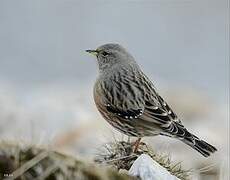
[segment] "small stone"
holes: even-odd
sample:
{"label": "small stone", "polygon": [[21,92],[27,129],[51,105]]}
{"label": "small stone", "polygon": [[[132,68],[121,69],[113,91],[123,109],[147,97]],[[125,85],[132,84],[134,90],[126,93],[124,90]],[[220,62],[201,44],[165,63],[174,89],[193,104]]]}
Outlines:
{"label": "small stone", "polygon": [[131,167],[129,171],[129,175],[133,176],[140,177],[141,180],[179,180],[176,176],[172,175],[163,167],[155,161],[148,155],[147,154],[143,154],[137,158]]}

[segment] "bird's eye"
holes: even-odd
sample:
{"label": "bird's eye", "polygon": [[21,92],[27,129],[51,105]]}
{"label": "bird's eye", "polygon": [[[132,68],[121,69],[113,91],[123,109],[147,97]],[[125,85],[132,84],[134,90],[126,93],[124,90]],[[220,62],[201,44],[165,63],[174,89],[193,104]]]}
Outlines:
{"label": "bird's eye", "polygon": [[101,54],[106,57],[107,55],[108,57],[109,53],[105,51],[104,50]]}

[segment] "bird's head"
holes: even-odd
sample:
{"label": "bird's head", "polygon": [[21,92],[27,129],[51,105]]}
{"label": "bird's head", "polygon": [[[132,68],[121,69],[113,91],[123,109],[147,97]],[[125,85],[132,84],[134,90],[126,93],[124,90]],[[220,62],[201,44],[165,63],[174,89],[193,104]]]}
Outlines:
{"label": "bird's head", "polygon": [[132,62],[134,62],[134,58],[127,52],[125,48],[118,44],[106,44],[99,47],[95,50],[86,50],[86,52],[87,52],[95,56],[96,56],[98,62],[99,68],[100,71],[104,71],[108,70],[113,67],[117,65],[126,65]]}

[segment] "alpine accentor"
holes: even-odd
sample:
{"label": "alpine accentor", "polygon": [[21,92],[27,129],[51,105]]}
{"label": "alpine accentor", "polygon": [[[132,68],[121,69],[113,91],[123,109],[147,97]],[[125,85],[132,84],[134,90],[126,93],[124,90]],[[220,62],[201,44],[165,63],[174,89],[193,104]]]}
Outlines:
{"label": "alpine accentor", "polygon": [[97,108],[105,119],[107,121],[114,127],[121,132],[129,136],[133,136],[138,137],[135,149],[136,151],[141,138],[141,137],[148,136],[163,135],[173,137],[178,139],[190,146],[206,157],[217,150],[215,147],[200,139],[188,131],[183,125],[178,117],[164,100],[158,93],[152,83],[142,71],[133,57],[120,44],[105,44],[94,50],[85,50],[88,52],[96,56],[99,68],[99,75],[94,87],[94,97]]}

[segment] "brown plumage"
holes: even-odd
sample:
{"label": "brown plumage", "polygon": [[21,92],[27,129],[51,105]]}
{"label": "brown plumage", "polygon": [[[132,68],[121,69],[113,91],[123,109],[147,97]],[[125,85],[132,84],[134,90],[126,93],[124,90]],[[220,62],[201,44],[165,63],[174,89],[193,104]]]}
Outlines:
{"label": "brown plumage", "polygon": [[173,137],[178,139],[195,149],[206,157],[217,150],[217,149],[189,132],[182,124],[178,117],[158,93],[152,83],[142,71],[132,56],[121,46],[117,44],[108,44],[101,46],[96,50],[88,50],[86,51],[96,55],[97,57],[99,68],[99,77],[98,77],[94,87],[94,97],[96,105],[99,111],[105,119],[107,121],[115,128],[121,132],[129,136],[134,136],[140,138],[146,136],[163,135]]}

